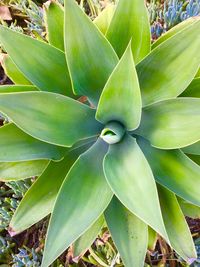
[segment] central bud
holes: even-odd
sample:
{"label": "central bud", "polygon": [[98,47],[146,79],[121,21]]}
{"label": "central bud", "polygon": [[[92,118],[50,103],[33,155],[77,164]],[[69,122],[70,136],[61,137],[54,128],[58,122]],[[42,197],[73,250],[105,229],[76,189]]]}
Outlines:
{"label": "central bud", "polygon": [[115,144],[121,141],[126,131],[122,124],[121,124],[118,122],[111,122],[106,125],[106,126],[102,131],[100,136],[103,140],[109,144]]}

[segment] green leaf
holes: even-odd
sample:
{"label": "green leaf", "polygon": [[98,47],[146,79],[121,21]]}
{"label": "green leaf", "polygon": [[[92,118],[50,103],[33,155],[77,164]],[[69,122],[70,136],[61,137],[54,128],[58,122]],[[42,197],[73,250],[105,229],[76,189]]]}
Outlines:
{"label": "green leaf", "polygon": [[108,5],[98,16],[98,17],[95,18],[93,22],[94,22],[94,23],[103,34],[105,35],[108,29],[113,16],[115,11],[115,5],[113,4]]}
{"label": "green leaf", "polygon": [[154,49],[165,41],[172,37],[183,30],[187,28],[187,27],[192,25],[196,20],[196,18],[192,17],[180,23],[173,27],[165,33],[161,35],[162,36],[158,38],[152,45],[152,49]]}
{"label": "green leaf", "polygon": [[35,160],[31,161],[13,162],[0,162],[0,181],[5,181],[3,182],[10,181],[20,180],[40,175],[45,168],[48,163],[48,161],[46,160]]}
{"label": "green leaf", "polygon": [[143,267],[145,259],[147,247],[148,239],[148,226],[123,206],[115,196],[105,212],[105,216],[107,224],[114,242],[119,252],[123,262],[126,267]]}
{"label": "green leaf", "polygon": [[84,152],[88,145],[86,145],[81,147],[69,150],[66,154],[63,160],[59,162],[50,162],[49,164],[42,174],[27,192],[22,200],[15,213],[12,219],[10,224],[9,231],[13,236],[23,231],[39,221],[52,212],[56,197],[61,186],[63,181],[71,167],[77,159],[80,154]]}
{"label": "green leaf", "polygon": [[145,57],[150,51],[150,44],[151,42],[149,21],[147,11],[145,4],[143,0],[120,0],[118,4],[114,15],[107,33],[106,36],[114,48],[120,58],[122,56],[127,46],[132,38],[132,50],[135,62],[137,63]]}
{"label": "green leaf", "polygon": [[164,221],[167,232],[171,245],[175,250],[183,259],[189,263],[193,262],[197,257],[193,240],[188,226],[175,195],[171,192],[164,188],[158,185],[158,189],[159,195],[161,208]]}
{"label": "green leaf", "polygon": [[199,219],[200,217],[200,207],[197,206],[190,203],[179,197],[177,197],[177,199],[181,208],[181,209],[183,212],[185,216],[195,219]]}
{"label": "green leaf", "polygon": [[184,148],[182,148],[182,151],[187,154],[200,155],[200,141],[198,141],[198,142],[192,145],[188,146]]}
{"label": "green leaf", "polygon": [[94,24],[80,8],[74,0],[65,0],[65,48],[67,60],[73,83],[74,91],[76,94],[88,96],[90,101],[94,104],[97,105],[101,92],[106,82],[114,68],[118,62],[118,58],[110,44]]}
{"label": "green leaf", "polygon": [[63,51],[64,51],[64,10],[62,6],[58,3],[53,1],[49,1],[44,4],[44,16],[47,33],[47,39],[49,43],[53,46],[54,46]]}
{"label": "green leaf", "polygon": [[93,223],[97,220],[107,207],[113,195],[104,177],[102,164],[103,158],[107,150],[107,146],[103,141],[99,140],[92,148],[80,156],[71,169],[66,178],[59,192],[58,198],[57,198],[48,230],[43,260],[41,267],[47,267],[71,244],[87,231]]}
{"label": "green leaf", "polygon": [[[19,69],[33,84],[43,91],[47,91],[59,93],[74,97],[71,88],[71,83],[64,53],[52,46],[43,42],[37,40],[25,35],[12,30],[6,27],[0,26],[0,41],[3,46]],[[13,40],[14,42],[15,45],[13,45]]]}
{"label": "green leaf", "polygon": [[0,86],[0,94],[4,93],[8,93],[23,92],[34,91],[38,91],[37,87],[29,85],[4,85]]}
{"label": "green leaf", "polygon": [[[57,145],[69,147],[81,139],[85,139],[97,135],[103,126],[94,119],[95,115],[95,110],[70,98],[57,94],[45,92],[24,92],[22,93],[4,94],[0,95],[0,110],[8,116],[19,127],[32,136],[40,140]],[[25,111],[26,116],[23,115]]]}
{"label": "green leaf", "polygon": [[6,54],[2,54],[2,59],[1,64],[3,68],[5,73],[15,84],[30,85],[31,83],[22,73],[17,67],[10,57]]}
{"label": "green leaf", "polygon": [[200,78],[200,67],[198,71],[199,72],[197,72],[195,77],[198,78]]}
{"label": "green leaf", "polygon": [[200,156],[199,155],[195,155],[189,154],[187,156],[194,162],[199,165],[200,165]]}
{"label": "green leaf", "polygon": [[22,131],[13,124],[8,124],[0,128],[0,162],[8,162],[29,161],[39,159],[49,159],[58,160],[62,158],[64,152],[64,148],[57,147],[53,145],[42,142],[28,135]]}
{"label": "green leaf", "polygon": [[177,195],[186,200],[196,205],[200,206],[200,197],[199,193],[200,183],[200,167],[191,160],[180,150],[172,150],[166,151],[154,148],[148,142],[143,139],[139,139],[138,142],[144,153],[150,165],[153,172],[155,178],[157,182],[166,187]]}
{"label": "green leaf", "polygon": [[195,78],[187,88],[181,95],[183,97],[191,97],[200,98],[200,78]]}
{"label": "green leaf", "polygon": [[150,227],[148,227],[148,250],[152,251],[152,253],[155,249],[158,237],[156,231],[155,231]]}
{"label": "green leaf", "polygon": [[109,150],[105,158],[104,163],[104,169],[107,180],[110,186],[115,194],[126,207],[133,213],[147,224],[149,225],[160,234],[167,239],[167,237],[164,226],[161,213],[156,186],[152,172],[148,163],[142,152],[137,144],[135,139],[128,135],[127,134],[121,142],[110,146]]}
{"label": "green leaf", "polygon": [[[131,43],[125,52],[123,56],[114,70],[105,86],[100,98],[97,110],[96,116],[97,120],[98,120],[105,124],[111,121],[117,121],[122,123],[128,130],[132,130],[138,127],[140,122],[141,116],[142,102],[141,100],[140,89],[131,49]],[[112,107],[110,102],[110,101],[112,102]]]}
{"label": "green leaf", "polygon": [[100,231],[103,226],[104,222],[105,221],[103,216],[102,216],[98,218],[98,219],[83,235],[76,240],[73,246],[73,253],[74,257],[78,257],[84,254],[86,251],[92,244],[97,237]]}
{"label": "green leaf", "polygon": [[163,100],[177,97],[179,95],[188,87],[195,75],[199,67],[200,57],[199,49],[200,45],[200,18],[195,18],[193,23],[161,44],[156,48],[142,61],[138,64],[137,69],[141,89],[143,104],[144,106]]}
{"label": "green leaf", "polygon": [[196,98],[176,98],[178,99],[165,100],[149,106],[143,109],[141,124],[137,132],[138,133],[149,140],[153,146],[164,149],[170,149],[181,148],[192,144],[200,140],[200,99]]}

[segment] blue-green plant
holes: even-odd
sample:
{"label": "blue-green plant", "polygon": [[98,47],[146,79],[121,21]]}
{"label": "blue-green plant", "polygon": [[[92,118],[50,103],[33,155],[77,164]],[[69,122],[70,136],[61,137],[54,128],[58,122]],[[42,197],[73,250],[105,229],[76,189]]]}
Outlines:
{"label": "blue-green plant", "polygon": [[[200,202],[199,192],[200,166],[186,155],[194,155],[199,159],[200,121],[199,79],[197,74],[200,64],[200,19],[196,17],[183,22],[164,35],[151,47],[150,25],[145,4],[142,0],[120,0],[114,12],[110,8],[93,21],[87,16],[74,0],[65,0],[64,8],[53,1],[46,11],[46,23],[48,35],[48,43],[37,40],[2,26],[0,28],[0,41],[8,55],[4,67],[16,85],[0,87],[0,111],[8,117],[10,122],[0,129],[0,176],[3,181],[18,180],[34,176],[40,176],[24,196],[11,221],[9,231],[11,235],[16,235],[51,213],[45,246],[42,267],[47,267],[73,243],[75,257],[83,253],[91,244],[106,222],[125,266],[143,266],[150,232],[158,232],[186,262],[192,263],[197,257],[192,237],[183,214],[199,210]],[[52,23],[56,17],[59,23]]]}

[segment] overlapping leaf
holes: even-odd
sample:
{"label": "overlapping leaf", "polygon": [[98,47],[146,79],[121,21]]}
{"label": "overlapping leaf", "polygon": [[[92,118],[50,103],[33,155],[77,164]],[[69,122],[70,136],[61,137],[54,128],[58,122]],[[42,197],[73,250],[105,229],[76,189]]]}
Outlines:
{"label": "overlapping leaf", "polygon": [[200,180],[200,167],[187,157],[184,153],[179,150],[172,150],[166,151],[158,149],[151,147],[149,143],[144,140],[140,139],[138,141],[149,163],[154,174],[154,176],[157,182],[166,187],[173,192],[182,198],[200,207],[200,198],[199,194]]}
{"label": "overlapping leaf", "polygon": [[118,58],[110,44],[94,24],[80,8],[74,0],[65,0],[65,50],[68,64],[73,83],[74,91],[76,94],[88,96],[90,101],[94,104],[97,105],[101,92],[106,82],[114,68],[118,62]]}
{"label": "overlapping leaf", "polygon": [[[48,230],[42,266],[43,267],[49,266],[68,246],[82,235],[100,216],[108,205],[113,195],[104,177],[102,163],[107,147],[100,139],[92,148],[80,156],[71,169],[59,192],[54,209]],[[53,242],[54,246],[51,246]],[[89,172],[87,167],[89,167]]]}
{"label": "overlapping leaf", "polygon": [[0,94],[4,93],[8,93],[23,92],[34,91],[38,91],[37,87],[30,85],[4,85],[0,86]]}
{"label": "overlapping leaf", "polygon": [[143,267],[146,254],[148,239],[148,226],[142,221],[134,215],[122,205],[115,196],[112,200],[105,213],[106,222],[110,231],[115,244],[122,258],[123,262],[126,267]]}
{"label": "overlapping leaf", "polygon": [[109,27],[111,21],[114,14],[115,9],[115,5],[113,4],[111,4],[106,7],[105,8],[98,16],[98,17],[95,18],[93,22],[94,22],[94,23],[103,34],[105,35]]}
{"label": "overlapping leaf", "polygon": [[127,135],[122,142],[115,144],[110,146],[109,151],[106,156],[104,162],[104,169],[107,180],[111,187],[113,191],[123,204],[133,213],[167,239],[167,235],[165,231],[159,204],[157,191],[156,186],[152,172],[149,165],[142,152],[137,144],[135,139]]}
{"label": "overlapping leaf", "polygon": [[144,108],[140,127],[137,131],[140,134],[150,140],[151,144],[156,147],[164,149],[168,149],[181,148],[187,146],[196,142],[200,140],[200,99],[196,98],[178,98],[176,99],[162,101]]}
{"label": "overlapping leaf", "polygon": [[[47,91],[59,93],[73,97],[71,86],[71,81],[69,75],[65,57],[64,53],[54,47],[25,35],[12,30],[2,26],[0,26],[0,42],[6,50],[11,58],[22,73],[36,86],[43,91]],[[15,45],[12,44],[14,39]]]}
{"label": "overlapping leaf", "polygon": [[23,93],[4,94],[0,95],[0,110],[8,116],[12,121],[29,134],[43,141],[54,144],[68,147],[73,145],[73,144],[81,139],[85,139],[96,135],[99,133],[102,126],[94,119],[95,111],[87,106],[67,97],[57,94],[45,92],[25,92]]}
{"label": "overlapping leaf", "polygon": [[132,39],[132,50],[135,62],[137,63],[147,55],[150,51],[150,27],[146,8],[143,0],[119,0],[116,10],[111,22],[106,36],[114,48],[120,58],[122,56],[130,40]]}
{"label": "overlapping leaf", "polygon": [[195,21],[170,38],[166,40],[157,47],[142,61],[138,64],[137,69],[141,89],[143,104],[144,106],[163,100],[177,97],[179,95],[184,91],[191,82],[195,75],[199,67],[200,57],[199,51],[200,43],[200,18],[194,18]]}
{"label": "overlapping leaf", "polygon": [[32,160],[41,159],[49,159],[58,160],[62,158],[64,153],[64,149],[53,145],[42,142],[28,135],[22,131],[13,124],[9,124],[0,128],[0,162],[15,162]]}

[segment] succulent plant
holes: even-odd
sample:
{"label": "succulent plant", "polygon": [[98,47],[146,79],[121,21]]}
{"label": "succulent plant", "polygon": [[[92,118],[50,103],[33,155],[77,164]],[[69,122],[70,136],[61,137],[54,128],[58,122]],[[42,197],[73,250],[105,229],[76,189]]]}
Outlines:
{"label": "succulent plant", "polygon": [[[184,260],[191,264],[196,258],[195,247],[182,211],[197,212],[200,205],[199,189],[200,177],[200,168],[198,161],[200,154],[199,142],[200,138],[200,101],[199,78],[194,78],[200,67],[200,21],[198,17],[187,20],[164,35],[151,47],[150,26],[144,1],[138,0],[120,0],[111,19],[107,20],[107,12],[94,22],[83,12],[74,0],[65,0],[64,10],[60,5],[52,3],[53,12],[49,7],[46,20],[49,43],[40,41],[0,26],[0,42],[9,55],[3,65],[16,85],[0,87],[0,110],[11,122],[0,128],[0,176],[3,181],[15,180],[35,176],[40,176],[27,192],[16,211],[10,224],[10,235],[16,235],[51,213],[44,252],[42,267],[47,267],[73,243],[75,257],[84,252],[92,243],[106,221],[111,234],[125,266],[143,266],[150,233],[156,232],[164,238]],[[58,24],[52,23],[56,17]],[[59,26],[63,25],[63,32]],[[188,203],[187,209],[183,206]]]}

